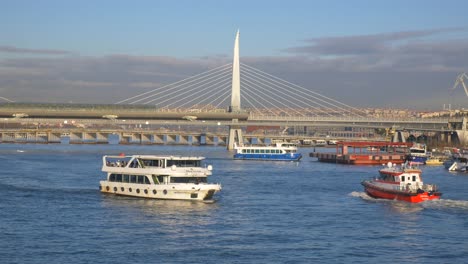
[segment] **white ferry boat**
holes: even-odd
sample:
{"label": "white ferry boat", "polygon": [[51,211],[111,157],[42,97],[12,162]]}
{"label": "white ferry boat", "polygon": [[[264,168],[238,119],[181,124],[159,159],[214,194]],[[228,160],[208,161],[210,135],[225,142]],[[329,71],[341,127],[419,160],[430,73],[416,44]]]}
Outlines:
{"label": "white ferry boat", "polygon": [[253,160],[264,160],[287,161],[298,161],[302,158],[302,154],[297,153],[297,145],[293,143],[279,142],[274,145],[268,146],[239,146],[235,145],[236,152],[234,155],[234,159]]}
{"label": "white ferry boat", "polygon": [[125,156],[125,155],[113,156],[107,155],[103,157],[103,164],[102,171],[107,173],[107,179],[100,182],[100,187],[101,192],[122,195],[148,198],[163,199],[192,200],[211,200],[214,194],[221,190],[221,185],[207,183],[207,177],[212,175],[212,165],[202,165],[203,157],[162,156],[148,155],[139,155]]}

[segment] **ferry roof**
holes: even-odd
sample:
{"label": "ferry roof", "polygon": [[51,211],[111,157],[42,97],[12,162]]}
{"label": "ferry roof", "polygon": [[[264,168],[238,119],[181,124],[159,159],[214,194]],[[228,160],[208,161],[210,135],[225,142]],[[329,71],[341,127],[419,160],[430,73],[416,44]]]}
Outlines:
{"label": "ferry roof", "polygon": [[199,156],[190,156],[170,155],[106,155],[106,157],[111,158],[130,158],[134,157],[144,159],[158,159],[177,160],[201,160],[205,159],[205,157]]}

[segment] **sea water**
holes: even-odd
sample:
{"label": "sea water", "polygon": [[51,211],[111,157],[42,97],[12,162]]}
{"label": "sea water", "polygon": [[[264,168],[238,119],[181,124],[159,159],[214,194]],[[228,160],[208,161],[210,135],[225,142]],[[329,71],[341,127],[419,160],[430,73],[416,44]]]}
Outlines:
{"label": "sea water", "polygon": [[[423,167],[424,182],[437,184],[443,193],[442,200],[411,204],[398,201],[378,200],[368,197],[359,182],[377,175],[379,166],[353,166],[318,162],[307,155],[312,149],[300,148],[304,158],[299,162],[245,161],[232,159],[233,153],[220,146],[161,146],[0,144],[0,263],[468,263],[468,174],[447,172],[443,167]],[[127,154],[157,154],[205,156],[207,163],[213,165],[214,169],[209,181],[222,184],[222,191],[216,195],[214,203],[155,200],[111,195],[99,193],[99,181],[106,177],[101,168],[103,155],[116,155],[123,152]]]}

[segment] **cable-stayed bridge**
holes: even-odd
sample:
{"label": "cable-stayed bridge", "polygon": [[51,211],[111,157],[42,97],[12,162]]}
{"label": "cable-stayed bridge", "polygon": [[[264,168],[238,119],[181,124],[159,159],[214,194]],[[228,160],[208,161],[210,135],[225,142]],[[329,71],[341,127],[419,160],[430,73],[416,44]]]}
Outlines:
{"label": "cable-stayed bridge", "polygon": [[451,120],[447,118],[429,119],[413,118],[409,119],[397,118],[392,119],[371,117],[362,110],[275,76],[249,65],[240,62],[239,53],[239,32],[237,32],[234,47],[233,63],[226,64],[196,75],[145,92],[132,95],[115,103],[114,106],[92,107],[81,109],[72,106],[63,108],[57,111],[44,111],[44,109],[22,109],[18,107],[12,110],[0,109],[0,117],[16,115],[23,117],[50,118],[100,118],[111,119],[117,122],[122,119],[137,120],[170,120],[180,124],[181,118],[187,121],[204,120],[206,125],[216,125],[221,121],[230,127],[229,149],[235,141],[242,142],[242,127],[250,125],[305,126],[340,126],[382,128],[395,127],[399,129],[450,132],[466,130],[466,123],[463,119]]}
{"label": "cable-stayed bridge", "polygon": [[[247,112],[253,117],[260,118],[261,116],[268,117],[282,116],[290,118],[295,117],[313,117],[345,117],[350,118],[355,117],[364,118],[367,114],[363,111],[338,101],[271,75],[246,64],[241,64],[240,81],[242,110],[237,110]],[[117,102],[117,104],[131,104],[154,105],[155,108],[163,110],[196,112],[215,111],[228,111],[230,107],[232,78],[232,64],[227,64],[217,68],[172,84],[163,86],[147,92],[139,94]]]}
{"label": "cable-stayed bridge", "polygon": [[[382,127],[397,126],[401,129],[411,129],[444,131],[452,129],[448,119],[404,119],[372,118],[362,110],[275,76],[249,65],[240,62],[239,53],[239,32],[236,33],[233,55],[233,62],[161,87],[123,99],[115,104],[130,104],[153,105],[158,109],[170,111],[178,111],[191,113],[186,118],[197,119],[199,114],[207,111],[235,113],[248,112],[248,120],[244,123],[277,124],[284,125],[288,123],[295,122],[305,125],[341,125],[371,127]],[[238,123],[230,126],[229,146],[231,149],[233,141],[242,141],[240,125],[247,125]],[[462,120],[459,121],[463,125]]]}

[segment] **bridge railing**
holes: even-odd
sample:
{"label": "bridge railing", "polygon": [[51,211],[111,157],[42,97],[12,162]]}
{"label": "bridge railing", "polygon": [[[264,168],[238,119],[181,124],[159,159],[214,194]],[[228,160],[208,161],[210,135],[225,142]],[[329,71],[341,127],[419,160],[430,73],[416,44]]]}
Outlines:
{"label": "bridge railing", "polygon": [[[249,116],[249,120],[256,121],[306,121],[329,122],[340,122],[379,123],[426,123],[443,124],[447,124],[449,121],[449,117],[443,118],[444,117],[432,118],[418,118],[414,117],[398,118],[392,118],[360,117],[338,116],[284,116],[264,115],[252,114],[252,112]],[[462,122],[462,118],[459,118],[458,122]],[[450,121],[453,122],[455,121],[451,117]]]}

